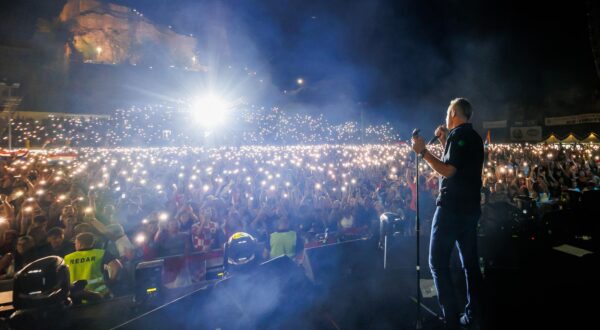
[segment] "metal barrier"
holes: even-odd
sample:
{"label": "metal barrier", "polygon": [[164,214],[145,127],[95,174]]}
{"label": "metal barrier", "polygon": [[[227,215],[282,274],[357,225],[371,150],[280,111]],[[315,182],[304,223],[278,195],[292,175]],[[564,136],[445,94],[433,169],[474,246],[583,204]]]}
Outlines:
{"label": "metal barrier", "polygon": [[[185,255],[186,254],[173,255],[146,259],[145,261],[160,259],[164,259],[162,281],[164,286],[169,289],[187,287],[217,278],[223,273],[224,267],[224,253],[223,248],[206,252],[196,252]],[[321,234],[304,243],[304,248],[322,246],[369,236],[369,232],[367,228],[351,228],[340,232],[329,233],[329,235]],[[261,241],[257,252],[261,255],[265,245]],[[302,262],[303,253],[301,253],[295,258],[298,263]]]}

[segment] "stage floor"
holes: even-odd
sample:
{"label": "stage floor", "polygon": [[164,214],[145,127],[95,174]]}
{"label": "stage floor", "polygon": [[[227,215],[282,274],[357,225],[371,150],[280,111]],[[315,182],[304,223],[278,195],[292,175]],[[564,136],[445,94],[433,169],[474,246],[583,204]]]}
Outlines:
{"label": "stage floor", "polygon": [[[598,272],[593,265],[598,265],[598,255],[592,240],[585,241],[574,239],[567,242],[546,242],[529,238],[481,236],[479,240],[481,255],[484,259],[484,298],[483,302],[484,318],[481,329],[525,329],[546,327],[572,329],[580,328],[596,322],[593,306],[589,301],[593,292],[598,291]],[[399,253],[398,260],[385,271],[380,267],[373,269],[365,269],[360,273],[340,278],[332,283],[317,285],[308,306],[298,303],[299,312],[282,320],[281,314],[274,313],[274,319],[264,319],[255,328],[292,329],[413,329],[416,318],[416,280],[414,268],[414,237],[405,237],[396,247]],[[221,328],[253,328],[249,323],[236,321],[248,316],[246,309],[250,306],[262,303],[265,298],[258,289],[253,294],[243,295],[233,304],[224,303],[216,294],[223,296],[217,291],[194,295],[125,325],[129,329],[144,329],[150,326],[161,328],[177,327],[190,329],[215,327],[215,320],[220,319],[230,325]],[[422,298],[424,329],[442,329],[442,323],[435,315],[439,310],[435,296]],[[421,255],[422,279],[426,282],[431,279],[427,263],[428,237],[421,239]],[[458,259],[454,257],[451,265],[459,296],[464,296],[463,276]],[[553,248],[563,244],[567,244],[594,252],[580,257]],[[293,292],[280,298],[279,304],[296,304],[295,298],[309,293]],[[248,282],[248,286],[260,285],[258,280],[255,284]],[[235,323],[228,323],[233,318]]]}
{"label": "stage floor", "polygon": [[[238,297],[224,297],[224,293],[210,286],[203,290],[188,288],[173,293],[169,300],[184,296],[164,307],[156,309],[150,307],[135,309],[130,295],[94,305],[74,307],[69,313],[63,328],[110,329],[120,326],[127,329],[155,329],[252,328],[253,319],[244,310],[250,306],[261,305],[265,300],[274,299],[273,304],[294,306],[298,297],[305,298],[302,304],[298,303],[298,312],[285,314],[269,312],[274,317],[273,322],[267,317],[254,324],[256,328],[320,329],[414,329],[416,314],[415,237],[400,237],[390,248],[389,268],[383,271],[381,253],[373,249],[370,254],[356,254],[355,258],[374,257],[372,268],[355,269],[355,274],[345,274],[330,283],[314,285],[307,291],[303,288],[274,297],[263,295],[258,288],[264,280],[249,280],[245,285],[249,290]],[[597,319],[594,304],[590,303],[593,294],[598,291],[598,251],[596,241],[573,238],[565,241],[551,241],[506,235],[479,236],[479,247],[484,267],[483,329],[524,329],[548,327],[570,329],[582,328],[595,323]],[[424,292],[422,313],[424,329],[441,329],[442,324],[435,314],[439,312],[436,297]],[[427,260],[429,239],[424,235],[421,240],[421,278],[425,285],[432,283]],[[458,259],[454,254],[451,266],[459,297],[464,297],[463,276]],[[590,252],[580,257],[580,251],[572,246]],[[2,311],[5,318],[10,314],[10,308]],[[231,323],[231,319],[243,320]]]}

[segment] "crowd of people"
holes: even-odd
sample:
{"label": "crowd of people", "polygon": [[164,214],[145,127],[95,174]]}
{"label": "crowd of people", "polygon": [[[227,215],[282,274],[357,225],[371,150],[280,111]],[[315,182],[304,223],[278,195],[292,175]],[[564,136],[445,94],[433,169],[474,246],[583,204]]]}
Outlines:
{"label": "crowd of people", "polygon": [[[130,285],[134,266],[139,261],[220,250],[231,235],[237,232],[245,232],[254,236],[262,245],[265,259],[285,254],[293,258],[301,254],[303,246],[322,239],[324,233],[336,238],[377,236],[381,214],[391,211],[406,219],[406,235],[412,235],[416,195],[415,159],[409,145],[400,143],[355,145],[335,144],[272,146],[261,145],[211,148],[189,147],[129,148],[74,148],[75,158],[69,161],[51,157],[53,150],[33,151],[22,157],[6,157],[0,163],[0,276],[8,280],[25,265],[41,257],[55,255],[73,259],[73,253],[94,249],[103,250],[102,263],[109,276],[104,276],[107,292],[125,292]],[[559,202],[567,190],[600,189],[600,150],[597,145],[487,144],[483,174],[482,203],[513,200],[517,196],[527,196],[539,203]],[[420,164],[421,217],[426,223],[431,217],[437,192],[438,178],[426,164]],[[442,146],[434,146],[432,152],[441,154]]]}
{"label": "crowd of people", "polygon": [[600,173],[598,168],[600,163],[599,149],[597,145],[552,145],[548,146],[530,145],[497,144],[489,146],[489,156],[484,170],[483,183],[486,194],[494,201],[502,200],[511,201],[518,196],[526,196],[539,203],[551,203],[566,198],[565,194],[570,190],[580,192],[597,189],[600,184]]}
{"label": "crowd of people", "polygon": [[[153,106],[135,106],[125,109],[117,109],[108,116],[66,116],[52,115],[47,118],[39,119],[24,117],[13,118],[12,139],[13,147],[51,147],[67,145],[74,147],[107,147],[122,146],[151,147],[207,144],[218,145],[232,145],[265,144],[276,145],[342,143],[389,143],[399,140],[398,134],[389,123],[367,125],[363,128],[357,121],[349,121],[338,124],[331,123],[321,115],[317,116],[306,114],[288,113],[276,107],[268,108],[245,106],[235,110],[236,115],[228,117],[226,126],[201,130],[195,109],[160,105]],[[8,136],[8,126],[6,122],[1,122],[5,130],[2,135],[6,143]]]}

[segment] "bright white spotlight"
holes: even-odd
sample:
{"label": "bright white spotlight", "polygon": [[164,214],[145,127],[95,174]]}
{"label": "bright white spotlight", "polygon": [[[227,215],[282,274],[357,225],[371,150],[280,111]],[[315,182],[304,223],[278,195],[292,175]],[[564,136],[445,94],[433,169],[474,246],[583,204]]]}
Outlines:
{"label": "bright white spotlight", "polygon": [[193,106],[192,110],[199,123],[206,128],[216,127],[221,125],[226,121],[231,105],[226,101],[220,97],[211,93],[195,100],[192,105]]}

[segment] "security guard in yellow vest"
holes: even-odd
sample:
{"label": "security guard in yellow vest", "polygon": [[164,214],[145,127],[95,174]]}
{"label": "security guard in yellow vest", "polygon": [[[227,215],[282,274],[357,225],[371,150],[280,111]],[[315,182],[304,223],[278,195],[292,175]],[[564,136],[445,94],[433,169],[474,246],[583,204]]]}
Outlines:
{"label": "security guard in yellow vest", "polygon": [[303,247],[303,242],[297,232],[289,228],[289,221],[284,217],[278,220],[277,226],[277,230],[269,235],[265,252],[265,258],[273,259],[282,255],[286,255],[292,259],[302,251]]}
{"label": "security guard in yellow vest", "polygon": [[120,263],[117,259],[113,259],[102,249],[93,249],[95,237],[91,233],[85,232],[77,235],[75,242],[76,252],[66,255],[64,259],[69,268],[71,283],[80,280],[86,280],[87,282],[85,289],[91,291],[104,295],[108,293],[108,288],[104,279],[103,269],[107,268],[109,280],[115,280],[121,267]]}

